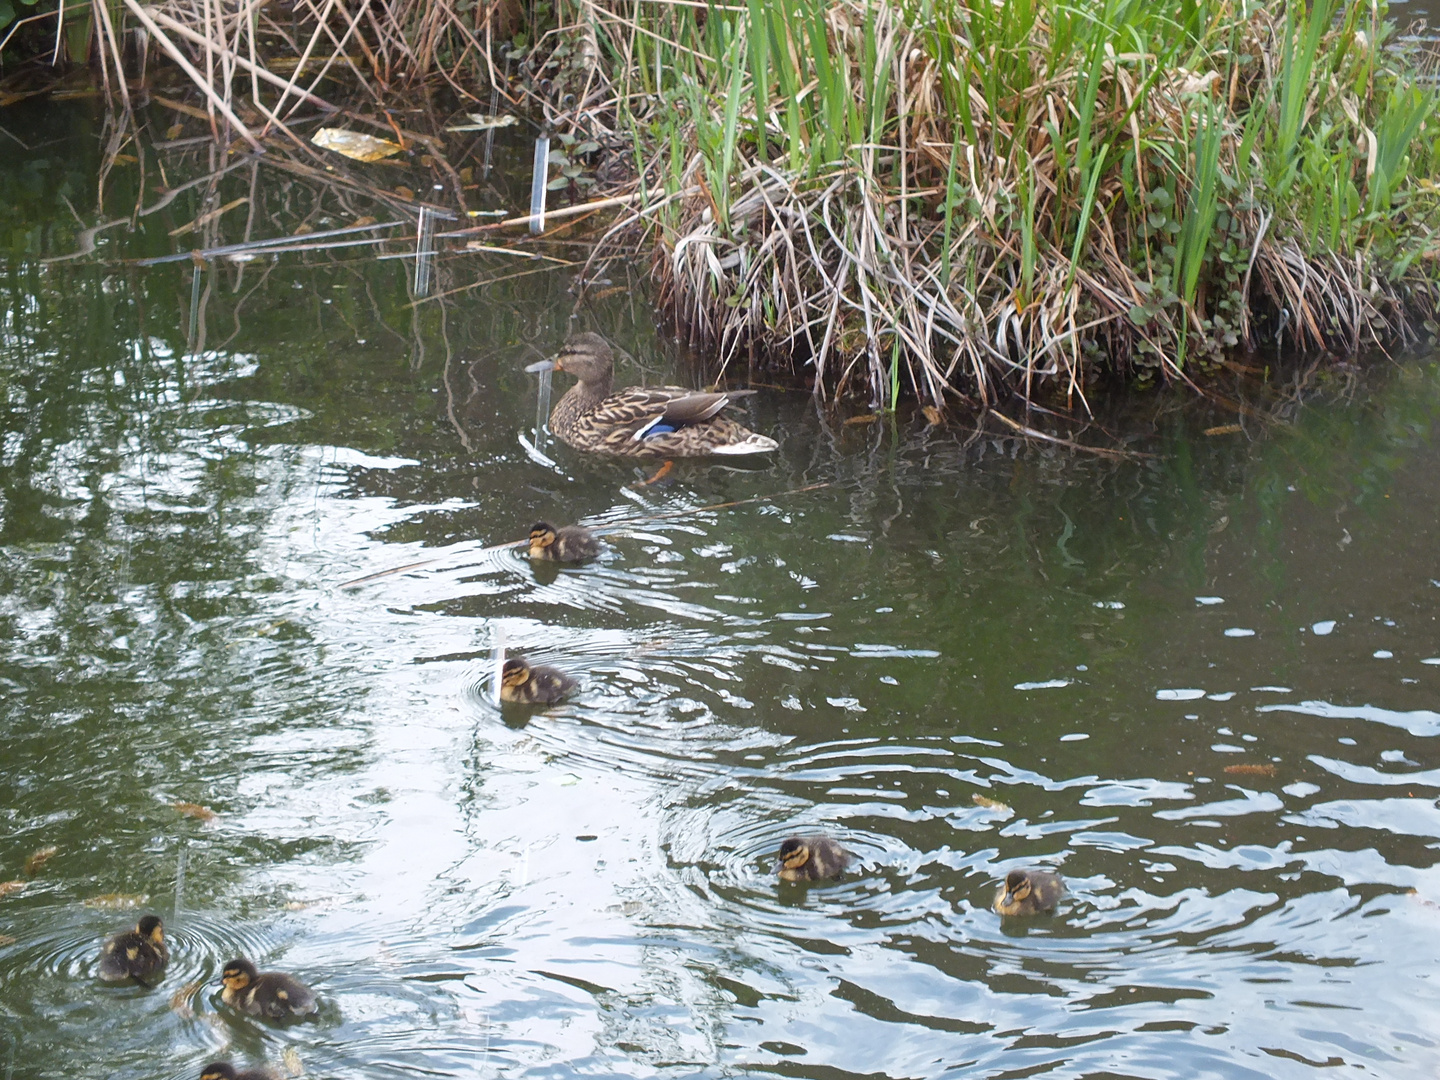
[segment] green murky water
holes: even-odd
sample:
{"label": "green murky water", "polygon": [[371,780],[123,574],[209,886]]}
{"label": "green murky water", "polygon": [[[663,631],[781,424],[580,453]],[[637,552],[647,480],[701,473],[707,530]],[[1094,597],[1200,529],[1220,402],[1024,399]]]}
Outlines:
{"label": "green murky water", "polygon": [[[24,882],[0,901],[0,1077],[182,1078],[216,1056],[324,1077],[619,1075],[1297,1077],[1340,1065],[1347,1076],[1432,1075],[1440,1065],[1432,975],[1440,955],[1440,635],[1438,368],[1426,362],[1313,384],[1291,423],[1205,437],[1237,416],[1153,398],[1114,426],[1150,457],[1113,461],[901,420],[847,426],[800,394],[763,391],[749,420],[783,443],[773,461],[741,471],[695,462],[644,488],[636,468],[533,445],[536,386],[520,369],[577,327],[601,330],[642,358],[624,378],[694,378],[660,345],[636,268],[571,322],[573,268],[481,254],[440,261],[442,301],[410,306],[407,261],[349,249],[222,264],[203,276],[192,338],[190,264],[140,268],[113,260],[186,249],[194,236],[168,237],[206,207],[249,196],[253,237],[343,226],[372,208],[249,165],[99,239],[96,256],[50,264],[80,233],[196,175],[195,148],[115,168],[96,212],[97,144],[85,117],[9,115],[17,139],[0,167],[3,447],[0,499],[0,881]],[[214,997],[221,964],[237,951],[305,977],[324,998],[319,1020],[279,1029],[229,1014]],[[167,918],[175,957],[155,988],[106,986],[94,977],[99,943],[149,909]],[[492,651],[502,642],[581,679],[571,702],[527,718],[491,706]],[[593,566],[549,572],[484,546],[519,537],[536,517],[609,526],[607,553]],[[779,888],[771,871],[778,841],[800,827],[826,828],[860,856],[862,869],[823,889]],[[987,906],[1006,869],[1041,862],[1061,869],[1073,893],[1053,919],[1003,926]],[[249,208],[206,226],[206,244],[239,239]],[[820,484],[825,487],[717,510],[697,509]],[[353,588],[347,580],[421,562]]]}

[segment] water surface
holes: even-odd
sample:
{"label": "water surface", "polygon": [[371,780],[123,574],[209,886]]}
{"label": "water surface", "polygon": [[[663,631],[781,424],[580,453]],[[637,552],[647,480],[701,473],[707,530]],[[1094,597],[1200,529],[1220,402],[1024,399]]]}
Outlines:
{"label": "water surface", "polygon": [[[206,271],[192,337],[190,264],[140,268],[115,259],[182,250],[204,188],[101,238],[96,256],[49,264],[95,222],[97,143],[85,117],[35,113],[15,132],[33,148],[0,166],[3,266],[0,678],[0,879],[25,883],[0,901],[0,1065],[6,1077],[189,1078],[216,1056],[328,1077],[621,1075],[1299,1077],[1336,1065],[1357,1076],[1432,1075],[1439,1066],[1431,975],[1439,958],[1440,568],[1436,563],[1439,371],[1430,360],[1313,377],[1283,423],[1155,397],[1106,422],[1138,455],[1115,460],[900,418],[859,425],[778,388],[756,395],[748,421],[782,441],[775,458],[743,469],[694,462],[645,487],[650,467],[585,459],[553,442],[534,450],[535,382],[520,369],[578,327],[602,331],[631,351],[622,379],[700,380],[657,327],[638,266],[577,312],[570,269],[474,254],[436,267],[444,302],[410,303],[405,262],[347,252],[286,256]],[[318,1021],[278,1028],[229,1014],[214,998],[220,966],[237,952],[303,976],[326,1002]],[[100,941],[150,909],[166,917],[176,957],[156,987],[108,987],[94,978]],[[501,643],[581,679],[570,702],[528,715],[492,705],[493,649]],[[861,869],[824,888],[780,887],[772,873],[779,840],[803,828],[828,830],[858,855]],[[603,526],[606,554],[583,568],[539,568],[491,545],[521,537],[536,518]],[[252,236],[340,226],[356,208],[262,173]],[[988,907],[1008,869],[1043,863],[1064,873],[1072,894],[1052,919],[1003,924]],[[121,167],[106,182],[116,207],[150,195]],[[253,190],[239,169],[210,193],[216,203]],[[239,238],[241,219],[206,240]]]}

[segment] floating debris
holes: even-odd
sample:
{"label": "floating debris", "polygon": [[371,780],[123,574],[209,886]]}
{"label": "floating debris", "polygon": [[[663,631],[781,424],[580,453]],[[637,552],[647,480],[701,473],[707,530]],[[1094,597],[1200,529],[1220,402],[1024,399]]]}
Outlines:
{"label": "floating debris", "polygon": [[491,130],[507,127],[518,123],[518,117],[512,114],[487,117],[477,113],[466,113],[472,123],[448,126],[444,129],[449,132],[458,132]]}
{"label": "floating debris", "polygon": [[11,880],[13,881],[0,882],[0,898],[22,891],[27,887],[27,882],[19,880]]}
{"label": "floating debris", "polygon": [[1224,767],[1223,772],[1227,774],[1238,775],[1274,777],[1277,771],[1273,764],[1232,764]]}
{"label": "floating debris", "polygon": [[4,934],[0,934],[0,947],[8,946],[15,943],[18,939],[12,935]]}
{"label": "floating debris", "polygon": [[183,1019],[192,1019],[195,1014],[193,1006],[194,998],[204,985],[204,980],[197,980],[186,984],[174,993],[170,999],[170,1008],[175,1014]]}
{"label": "floating debris", "polygon": [[189,802],[176,802],[171,804],[173,808],[182,815],[203,822],[209,822],[214,820],[219,816],[216,812],[202,805]]}
{"label": "floating debris", "polygon": [[979,807],[1008,815],[1013,814],[1013,810],[1009,805],[1002,802],[985,796],[975,792],[972,796],[972,801]]}
{"label": "floating debris", "polygon": [[286,1047],[281,1054],[281,1062],[288,1076],[297,1078],[305,1076],[305,1069],[298,1051],[293,1047]]}
{"label": "floating debris", "polygon": [[332,150],[349,158],[367,163],[381,160],[402,152],[404,148],[396,143],[369,135],[344,129],[320,128],[312,137],[311,142],[315,145]]}
{"label": "floating debris", "polygon": [[[140,907],[148,901],[149,897],[145,894],[107,893],[84,900],[83,904],[87,907],[110,910],[130,909]],[[5,887],[0,884],[0,890]]]}
{"label": "floating debris", "polygon": [[54,845],[49,845],[36,850],[24,862],[24,873],[29,876],[33,876],[48,860],[58,853],[59,849]]}

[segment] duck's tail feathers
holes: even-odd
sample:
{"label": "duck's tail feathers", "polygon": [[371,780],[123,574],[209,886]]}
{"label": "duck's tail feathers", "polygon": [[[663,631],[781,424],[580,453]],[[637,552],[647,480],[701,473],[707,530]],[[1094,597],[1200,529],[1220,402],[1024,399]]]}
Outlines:
{"label": "duck's tail feathers", "polygon": [[778,444],[774,439],[754,433],[750,433],[738,442],[713,447],[713,453],[721,455],[744,455],[770,452],[778,449]]}

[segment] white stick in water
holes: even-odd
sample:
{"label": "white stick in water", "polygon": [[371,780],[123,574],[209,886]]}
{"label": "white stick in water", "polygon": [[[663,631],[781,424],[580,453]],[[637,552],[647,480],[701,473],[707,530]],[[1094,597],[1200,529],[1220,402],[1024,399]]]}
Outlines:
{"label": "white stick in water", "polygon": [[188,857],[188,839],[182,841],[177,860],[176,882],[174,908],[172,918],[178,920],[183,910],[184,902],[184,888]]}
{"label": "white stick in water", "polygon": [[539,374],[539,382],[537,402],[537,410],[535,426],[535,449],[543,453],[545,448],[548,416],[550,409],[552,380],[552,371],[547,370]]}
{"label": "white stick in water", "polygon": [[494,645],[493,658],[494,664],[493,693],[494,703],[498,708],[501,703],[502,677],[505,655],[505,646],[503,625],[496,621],[494,633]]}
{"label": "white stick in water", "polygon": [[548,177],[548,160],[550,140],[548,132],[539,135],[535,144],[531,197],[529,231],[533,234],[541,234],[544,229],[544,219]]}

